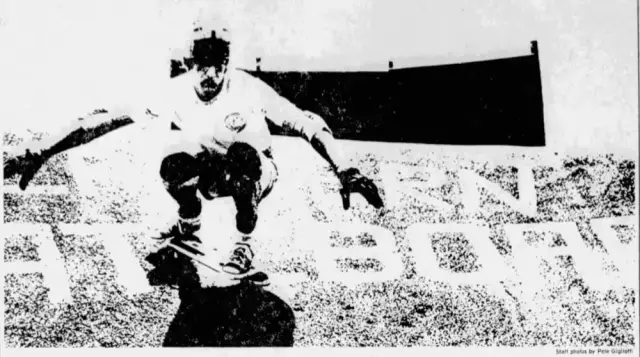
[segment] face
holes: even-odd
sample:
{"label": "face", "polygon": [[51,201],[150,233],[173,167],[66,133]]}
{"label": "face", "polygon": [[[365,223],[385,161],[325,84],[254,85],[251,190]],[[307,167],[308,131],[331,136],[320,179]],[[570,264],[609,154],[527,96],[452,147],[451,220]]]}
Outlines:
{"label": "face", "polygon": [[216,96],[222,88],[227,70],[229,58],[229,43],[223,40],[216,38],[209,38],[195,41],[192,51],[194,68],[196,74],[194,86],[199,95],[209,100]]}
{"label": "face", "polygon": [[195,67],[196,74],[194,86],[199,94],[206,97],[213,97],[219,93],[222,88],[227,68],[227,65],[213,66],[196,66]]}

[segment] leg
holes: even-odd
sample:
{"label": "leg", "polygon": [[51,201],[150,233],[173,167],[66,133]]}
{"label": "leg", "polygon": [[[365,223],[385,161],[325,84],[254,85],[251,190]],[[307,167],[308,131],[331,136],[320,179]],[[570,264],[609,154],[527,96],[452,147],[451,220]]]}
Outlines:
{"label": "leg", "polygon": [[236,226],[240,234],[229,262],[225,266],[225,270],[231,273],[244,274],[252,268],[253,252],[250,245],[250,235],[255,229],[258,217],[257,213],[258,205],[270,192],[277,178],[277,170],[273,161],[247,144],[241,143],[234,143],[229,149],[226,157],[227,163],[225,176],[230,193],[233,198],[237,209],[236,220]]}
{"label": "leg", "polygon": [[229,192],[234,199],[237,210],[236,223],[238,231],[244,234],[251,234],[255,228],[257,221],[257,209],[258,205],[270,192],[277,178],[277,170],[272,160],[261,153],[248,144],[242,143],[234,143],[229,149],[226,156],[226,182],[225,186],[229,186]]}
{"label": "leg", "polygon": [[160,175],[169,194],[175,199],[179,206],[178,213],[179,217],[178,224],[171,228],[162,238],[166,238],[178,234],[190,234],[198,230],[200,226],[199,218],[202,208],[202,204],[197,194],[197,187],[199,176],[199,163],[197,158],[185,152],[168,155],[162,162],[160,170]]}

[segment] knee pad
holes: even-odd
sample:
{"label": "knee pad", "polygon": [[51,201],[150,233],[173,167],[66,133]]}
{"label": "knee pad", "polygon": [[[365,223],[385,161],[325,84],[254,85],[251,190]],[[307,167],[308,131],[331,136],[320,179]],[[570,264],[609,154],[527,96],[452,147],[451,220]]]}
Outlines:
{"label": "knee pad", "polygon": [[178,153],[169,155],[163,159],[160,169],[160,176],[166,186],[172,186],[170,187],[178,186],[198,176],[198,167],[196,159],[192,156],[186,153]]}
{"label": "knee pad", "polygon": [[242,176],[246,176],[252,180],[258,181],[262,174],[262,165],[259,153],[257,150],[248,144],[244,143],[234,143],[229,148],[225,157],[226,159],[228,172],[232,178]]}

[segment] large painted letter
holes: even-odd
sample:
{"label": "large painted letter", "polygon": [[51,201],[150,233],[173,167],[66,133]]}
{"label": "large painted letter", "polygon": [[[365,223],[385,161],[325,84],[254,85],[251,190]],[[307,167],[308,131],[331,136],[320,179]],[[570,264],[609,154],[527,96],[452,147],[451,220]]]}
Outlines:
{"label": "large painted letter", "polygon": [[444,212],[453,210],[453,205],[447,202],[438,199],[424,192],[426,190],[439,188],[445,185],[449,181],[446,175],[442,170],[421,166],[411,166],[400,164],[385,164],[381,169],[381,176],[385,193],[385,204],[389,207],[393,207],[399,204],[401,199],[406,195],[414,197],[424,203]]}
{"label": "large painted letter", "polygon": [[146,293],[153,291],[146,277],[146,273],[142,267],[140,262],[133,252],[131,247],[124,238],[125,234],[134,232],[140,229],[142,229],[133,224],[96,224],[92,225],[74,224],[61,224],[60,229],[64,234],[95,235],[102,243],[112,259],[118,274],[117,283],[121,284],[126,290],[128,295]]}
{"label": "large painted letter", "polygon": [[[320,280],[327,281],[339,282],[351,287],[360,283],[388,281],[399,278],[404,270],[400,255],[396,254],[397,249],[393,233],[385,228],[362,223],[336,223],[334,224],[317,224],[318,229],[322,231],[322,239],[317,239],[315,247],[315,256]],[[382,271],[370,271],[364,272],[350,271],[344,272],[338,269],[336,260],[345,258],[356,259],[376,259],[382,264]],[[354,237],[363,233],[369,233],[375,242],[375,246],[371,247],[358,246],[350,247],[331,247],[330,236],[333,231],[337,231],[344,236]]]}
{"label": "large painted letter", "polygon": [[[470,224],[436,224],[418,223],[409,227],[406,234],[410,245],[415,253],[414,258],[417,272],[424,277],[456,285],[466,284],[471,285],[494,285],[507,278],[508,274],[504,261],[489,238],[489,228]],[[429,236],[436,233],[463,233],[467,238],[476,251],[480,268],[478,272],[462,273],[448,271],[440,267]]]}
{"label": "large painted letter", "polygon": [[[574,222],[552,222],[550,223],[528,224],[513,224],[505,225],[504,229],[510,240],[512,247],[513,262],[518,272],[524,279],[528,292],[533,293],[541,290],[545,285],[539,267],[541,260],[550,260],[558,256],[572,256],[575,263],[575,269],[590,287],[601,290],[611,288],[610,282],[604,275],[600,266],[594,263],[594,256],[593,251],[587,248]],[[527,242],[525,236],[525,232],[540,233],[559,233],[567,245],[551,247],[552,242],[548,241],[548,236],[544,236],[546,241],[539,242],[534,245]]]}
{"label": "large painted letter", "polygon": [[[630,287],[637,286],[638,278],[638,258],[637,254],[638,250],[637,240],[638,234],[638,216],[626,216],[622,217],[593,219],[591,225],[598,238],[603,242],[605,248],[620,271],[618,278],[620,282]],[[614,226],[622,226],[633,227],[630,241],[623,243],[619,238]]]}
{"label": "large painted letter", "polygon": [[[426,278],[450,284],[456,287],[467,285],[482,287],[488,292],[501,299],[510,307],[515,322],[518,318],[519,308],[512,297],[512,287],[516,286],[513,281],[513,272],[505,263],[504,259],[498,252],[496,248],[489,238],[490,232],[489,228],[472,224],[437,224],[417,223],[407,229],[406,236],[411,247],[415,253],[414,257],[417,273]],[[440,267],[429,236],[438,233],[462,233],[473,247],[477,256],[478,271],[465,273],[453,272]]]}
{"label": "large painted letter", "polygon": [[25,235],[32,236],[38,250],[40,260],[32,262],[4,262],[3,266],[4,274],[15,274],[40,273],[43,275],[44,283],[49,290],[49,298],[52,303],[72,302],[68,276],[64,264],[64,260],[57,247],[53,239],[53,234],[49,225],[25,223],[25,224],[8,223],[3,225],[3,231],[5,235],[5,239],[10,235]]}
{"label": "large painted letter", "polygon": [[472,171],[463,169],[460,173],[461,184],[463,192],[463,200],[466,210],[472,213],[478,212],[480,205],[480,187],[484,188],[501,201],[505,203],[518,212],[526,216],[535,216],[537,213],[537,198],[532,168],[524,166],[518,166],[518,185],[519,199],[517,199],[503,189],[497,184],[492,182]]}

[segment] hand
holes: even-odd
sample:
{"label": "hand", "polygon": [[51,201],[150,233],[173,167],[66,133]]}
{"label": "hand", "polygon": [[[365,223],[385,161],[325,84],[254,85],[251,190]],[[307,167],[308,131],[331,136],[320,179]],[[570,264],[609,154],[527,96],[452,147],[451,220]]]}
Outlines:
{"label": "hand", "polygon": [[9,155],[9,156],[4,163],[4,178],[10,178],[17,175],[21,176],[19,183],[20,190],[25,190],[27,186],[44,163],[47,160],[39,153],[32,153],[28,148],[24,154],[16,156]]}
{"label": "hand", "polygon": [[343,206],[346,211],[350,206],[350,193],[360,193],[367,201],[371,205],[378,209],[383,206],[383,202],[377,187],[372,180],[364,176],[355,168],[349,168],[349,169],[339,172],[338,177],[342,185],[342,189],[340,191],[341,197],[342,195]]}

